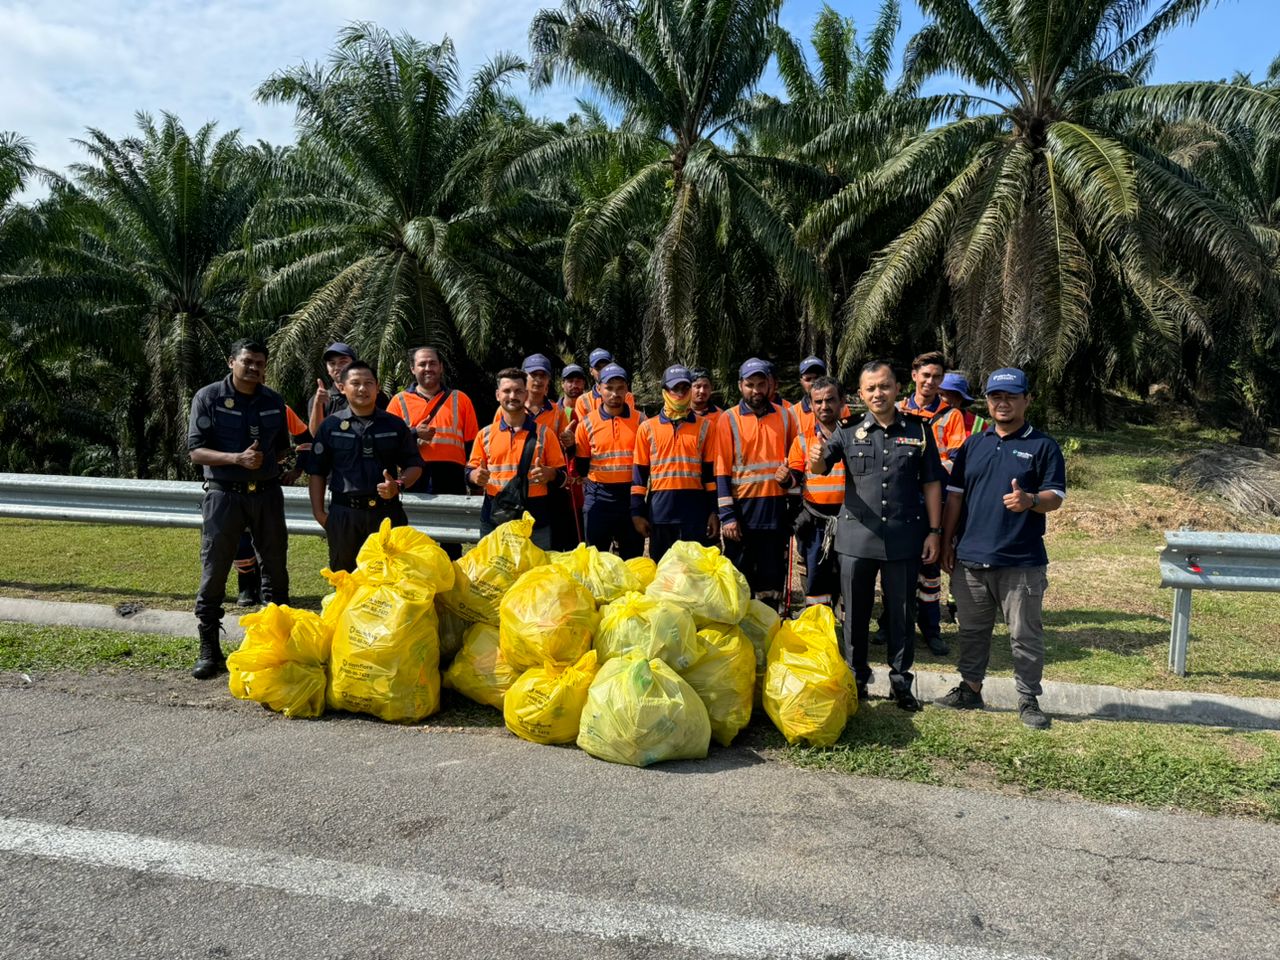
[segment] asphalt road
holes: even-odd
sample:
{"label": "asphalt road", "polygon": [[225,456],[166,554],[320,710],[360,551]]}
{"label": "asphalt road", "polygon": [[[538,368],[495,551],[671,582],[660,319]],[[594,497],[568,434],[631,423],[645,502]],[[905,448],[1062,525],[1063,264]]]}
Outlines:
{"label": "asphalt road", "polygon": [[213,957],[514,958],[850,957],[979,960],[996,957],[1111,958],[1274,957],[1280,942],[1280,828],[1264,824],[928,787],[798,770],[737,749],[715,751],[710,760],[641,770],[605,764],[573,749],[533,746],[497,730],[406,728],[346,717],[315,722],[288,721],[247,704],[207,709],[76,696],[37,688],[0,691],[0,956],[7,958]]}

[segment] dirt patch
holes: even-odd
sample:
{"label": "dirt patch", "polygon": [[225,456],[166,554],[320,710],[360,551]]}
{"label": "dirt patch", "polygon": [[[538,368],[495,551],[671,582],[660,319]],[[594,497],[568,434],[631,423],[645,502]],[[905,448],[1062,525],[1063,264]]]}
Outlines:
{"label": "dirt patch", "polygon": [[1179,486],[1190,491],[1213,494],[1220,497],[1239,513],[1247,517],[1265,516],[1280,517],[1280,458],[1259,449],[1232,445],[1198,450],[1173,470],[1173,478]]}
{"label": "dirt patch", "polygon": [[62,671],[23,673],[9,671],[0,674],[0,688],[34,690],[67,694],[79,697],[196,708],[227,710],[242,708],[242,703],[232,698],[228,690],[225,676],[211,681],[197,681],[182,671],[93,670],[84,672]]}
{"label": "dirt patch", "polygon": [[1221,504],[1209,501],[1165,485],[1137,483],[1126,493],[1100,500],[1084,495],[1078,498],[1068,497],[1061,510],[1054,514],[1051,521],[1051,531],[1076,531],[1103,538],[1116,537],[1139,531],[1161,532],[1186,527],[1205,530],[1243,531],[1265,529],[1270,525],[1266,519],[1241,515]]}

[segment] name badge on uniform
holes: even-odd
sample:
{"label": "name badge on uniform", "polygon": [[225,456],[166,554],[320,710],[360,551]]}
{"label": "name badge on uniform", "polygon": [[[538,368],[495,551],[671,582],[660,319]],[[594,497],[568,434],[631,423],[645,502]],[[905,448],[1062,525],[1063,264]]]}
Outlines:
{"label": "name badge on uniform", "polygon": [[228,398],[224,400],[224,406],[228,409],[233,409],[235,405],[235,402],[233,398]]}
{"label": "name badge on uniform", "polygon": [[340,423],[340,430],[346,431],[350,429],[350,421],[345,420]]}
{"label": "name badge on uniform", "polygon": [[915,447],[922,447],[926,444],[924,440],[904,437],[905,438],[895,438],[893,442],[897,445],[907,445]]}

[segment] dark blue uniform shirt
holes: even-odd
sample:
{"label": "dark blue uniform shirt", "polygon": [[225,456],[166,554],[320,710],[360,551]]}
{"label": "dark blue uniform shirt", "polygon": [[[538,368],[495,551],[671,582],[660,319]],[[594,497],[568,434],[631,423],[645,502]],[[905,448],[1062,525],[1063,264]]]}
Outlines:
{"label": "dark blue uniform shirt", "polygon": [[281,472],[278,460],[291,449],[284,402],[280,395],[261,384],[253,394],[238,393],[234,387],[230,373],[224,379],[201,388],[193,398],[189,419],[188,451],[203,448],[226,453],[241,453],[256,439],[264,457],[257,471],[238,466],[203,466],[203,476],[207,479],[232,482],[263,481],[277,478]]}
{"label": "dark blue uniform shirt", "polygon": [[997,567],[1040,566],[1049,563],[1043,540],[1046,528],[1045,515],[1031,510],[1015,513],[1004,507],[1003,497],[1011,492],[1014,479],[1025,493],[1053,493],[1066,497],[1065,463],[1057,442],[1027,423],[1016,435],[1001,438],[992,426],[968,438],[955,456],[946,490],[964,494],[965,525],[955,551],[959,563]]}
{"label": "dark blue uniform shirt", "polygon": [[383,470],[389,470],[394,478],[400,471],[413,467],[423,467],[415,435],[401,419],[379,409],[369,417],[358,417],[348,407],[323,420],[313,446],[309,473],[328,476],[330,489],[335,493],[376,496],[376,486],[383,481]]}

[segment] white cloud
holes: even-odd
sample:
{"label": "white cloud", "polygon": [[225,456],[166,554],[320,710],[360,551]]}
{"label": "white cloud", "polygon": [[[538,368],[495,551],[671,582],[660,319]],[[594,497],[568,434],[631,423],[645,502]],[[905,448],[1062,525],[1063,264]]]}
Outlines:
{"label": "white cloud", "polygon": [[[134,131],[136,111],[176,113],[189,128],[214,119],[222,129],[239,128],[245,139],[285,142],[294,138],[291,109],[259,104],[252,99],[255,88],[274,71],[300,63],[326,60],[339,29],[355,20],[370,20],[395,33],[406,32],[428,43],[448,34],[455,42],[465,76],[500,49],[527,57],[527,29],[534,12],[555,0],[464,0],[447,4],[438,0],[225,0],[192,3],[187,0],[62,0],[58,3],[0,0],[0,130],[15,130],[32,140],[40,164],[61,171],[84,155],[71,141],[93,126],[116,138]],[[574,91],[559,89],[532,97],[522,82],[516,89],[535,112],[557,117],[572,108]]]}

